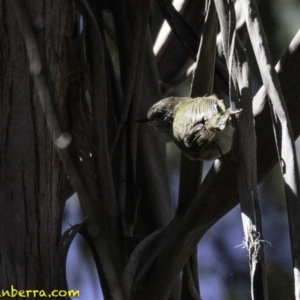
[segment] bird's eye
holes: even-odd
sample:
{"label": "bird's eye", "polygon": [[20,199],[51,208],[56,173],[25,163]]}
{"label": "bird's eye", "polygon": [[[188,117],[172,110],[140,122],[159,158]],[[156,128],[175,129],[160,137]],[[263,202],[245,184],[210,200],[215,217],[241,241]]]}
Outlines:
{"label": "bird's eye", "polygon": [[155,114],[155,118],[159,119],[163,119],[165,115],[166,114],[162,111],[157,111]]}

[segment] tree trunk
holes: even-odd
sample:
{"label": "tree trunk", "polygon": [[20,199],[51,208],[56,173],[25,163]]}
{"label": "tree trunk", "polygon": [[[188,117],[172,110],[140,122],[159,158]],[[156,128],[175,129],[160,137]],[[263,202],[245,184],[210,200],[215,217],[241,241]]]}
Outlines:
{"label": "tree trunk", "polygon": [[[29,68],[29,64],[23,37],[15,13],[14,1],[4,0],[0,2],[0,58],[1,62],[0,95],[0,172],[1,176],[0,185],[0,279],[2,289],[10,289],[11,285],[18,289],[37,289],[49,292],[56,287],[56,273],[57,246],[61,231],[61,225],[64,206],[63,193],[66,180],[61,163],[54,148],[51,135],[48,129]],[[29,0],[23,2],[24,8],[30,17],[35,33],[46,74],[57,106],[63,107],[65,100],[61,95],[64,88],[61,84],[60,69],[65,58],[60,55],[62,42],[70,31],[72,7],[69,1],[51,1]]]}

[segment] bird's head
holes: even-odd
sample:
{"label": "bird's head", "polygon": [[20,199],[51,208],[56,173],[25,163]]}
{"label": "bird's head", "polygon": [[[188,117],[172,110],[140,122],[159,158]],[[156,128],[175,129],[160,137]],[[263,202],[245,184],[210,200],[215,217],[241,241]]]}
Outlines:
{"label": "bird's head", "polygon": [[170,97],[161,100],[153,105],[149,110],[147,114],[147,118],[143,118],[138,120],[138,122],[145,122],[161,131],[165,134],[171,137],[173,136],[173,124],[174,118],[178,108],[178,104],[184,99],[180,97]]}
{"label": "bird's head", "polygon": [[164,99],[163,99],[153,105],[149,110],[147,116],[150,125],[160,130],[164,133],[171,137],[173,136],[173,124],[174,118],[179,106],[180,102],[184,99],[180,97],[169,97]]}

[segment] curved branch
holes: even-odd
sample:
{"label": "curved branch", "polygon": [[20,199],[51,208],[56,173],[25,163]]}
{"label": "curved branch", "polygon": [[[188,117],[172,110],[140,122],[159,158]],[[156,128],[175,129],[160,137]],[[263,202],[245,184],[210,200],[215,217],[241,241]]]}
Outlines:
{"label": "curved branch", "polygon": [[126,299],[130,300],[131,298],[132,286],[133,286],[134,278],[136,274],[136,271],[143,257],[147,254],[149,254],[150,249],[148,248],[154,248],[154,247],[161,235],[164,229],[160,229],[145,238],[133,252],[130,257],[129,261],[124,270],[122,277],[122,284]]}

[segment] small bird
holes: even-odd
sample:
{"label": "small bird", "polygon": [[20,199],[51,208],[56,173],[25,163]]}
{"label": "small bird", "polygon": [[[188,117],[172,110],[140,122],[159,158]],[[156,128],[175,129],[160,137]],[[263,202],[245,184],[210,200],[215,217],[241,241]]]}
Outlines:
{"label": "small bird", "polygon": [[213,160],[222,156],[231,150],[233,138],[234,128],[231,123],[232,119],[232,115],[240,113],[241,110],[233,111],[230,109],[226,109],[223,101],[218,99],[215,95],[205,97],[192,98],[184,97],[171,97],[163,99],[153,105],[149,110],[146,118],[138,120],[138,121],[147,123],[161,131],[172,139],[181,150],[190,158],[194,160]]}

